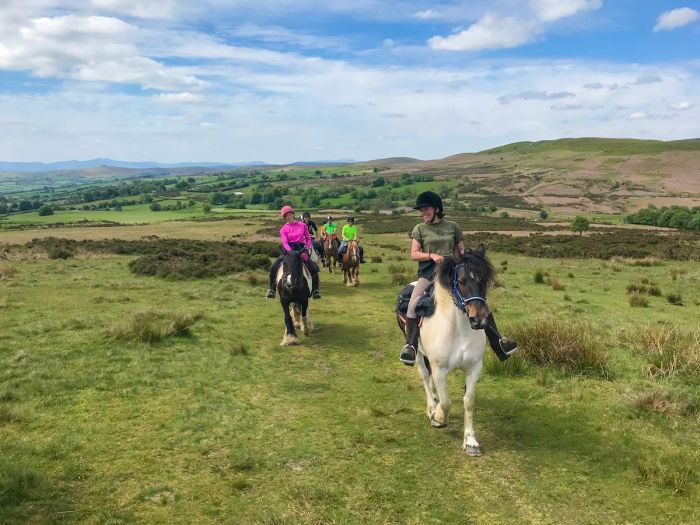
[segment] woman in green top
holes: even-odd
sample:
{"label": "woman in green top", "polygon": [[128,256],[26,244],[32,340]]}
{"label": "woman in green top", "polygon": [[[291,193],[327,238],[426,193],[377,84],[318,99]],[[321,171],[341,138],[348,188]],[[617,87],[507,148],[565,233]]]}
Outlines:
{"label": "woman in green top", "polygon": [[[453,221],[444,219],[443,205],[441,197],[434,192],[429,191],[419,194],[414,209],[419,210],[424,222],[416,225],[412,232],[411,258],[419,263],[418,274],[419,278],[410,298],[405,329],[406,343],[401,352],[400,359],[406,365],[413,366],[416,358],[416,347],[419,335],[416,308],[418,301],[432,280],[437,265],[441,263],[446,256],[460,257],[464,250],[463,236],[460,227]],[[485,330],[491,347],[501,361],[505,361],[517,348],[517,344],[514,340],[500,337],[492,313],[487,318]]]}
{"label": "woman in green top", "polygon": [[364,255],[364,248],[360,244],[357,238],[357,227],[354,223],[354,217],[350,216],[347,220],[347,224],[343,226],[341,233],[342,242],[338,250],[338,258],[341,259],[343,254],[346,250],[349,241],[353,240],[357,241],[360,257],[360,262],[365,264]]}

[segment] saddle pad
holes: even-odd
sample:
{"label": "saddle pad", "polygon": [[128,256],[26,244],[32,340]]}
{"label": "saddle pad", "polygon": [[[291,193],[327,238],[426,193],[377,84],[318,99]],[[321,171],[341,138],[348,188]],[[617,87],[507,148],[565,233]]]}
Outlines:
{"label": "saddle pad", "polygon": [[[431,283],[426,289],[423,296],[418,301],[416,308],[416,313],[418,317],[431,317],[435,311],[435,306],[433,297],[434,287],[434,283]],[[412,283],[407,285],[402,289],[397,298],[395,312],[400,315],[405,316],[407,312],[408,306],[412,292],[416,285]]]}

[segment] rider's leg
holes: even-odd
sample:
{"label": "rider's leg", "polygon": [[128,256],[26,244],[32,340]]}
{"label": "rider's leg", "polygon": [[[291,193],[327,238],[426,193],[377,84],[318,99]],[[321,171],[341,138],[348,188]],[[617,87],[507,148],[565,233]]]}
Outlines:
{"label": "rider's leg", "polygon": [[282,262],[283,256],[279,256],[274,262],[270,269],[269,276],[269,288],[266,294],[266,298],[275,298],[275,284],[277,273],[279,267]]}
{"label": "rider's leg", "polygon": [[358,242],[358,246],[360,258],[360,263],[364,263],[366,262],[364,259],[364,247],[360,244]]}
{"label": "rider's leg", "polygon": [[418,321],[416,312],[416,308],[418,301],[423,295],[425,290],[431,282],[428,279],[420,277],[412,292],[408,307],[406,324],[405,328],[406,342],[400,353],[400,361],[409,366],[413,366],[416,358],[416,352],[419,335]]}
{"label": "rider's leg", "polygon": [[338,256],[339,258],[342,257],[342,256],[346,250],[347,249],[348,241],[343,241],[338,249]]}
{"label": "rider's leg", "polygon": [[319,274],[319,269],[317,265],[312,261],[308,261],[307,263],[309,270],[311,274],[312,282],[312,299],[321,299],[320,289]]}
{"label": "rider's leg", "polygon": [[494,352],[501,361],[507,360],[517,349],[517,342],[512,339],[502,337],[498,330],[492,312],[487,318],[486,324],[484,328],[491,347]]}

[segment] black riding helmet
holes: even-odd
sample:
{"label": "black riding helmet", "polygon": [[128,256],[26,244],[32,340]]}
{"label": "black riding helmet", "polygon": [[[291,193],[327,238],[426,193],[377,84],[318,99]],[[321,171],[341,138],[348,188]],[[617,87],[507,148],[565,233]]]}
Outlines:
{"label": "black riding helmet", "polygon": [[439,215],[443,215],[443,203],[441,197],[436,193],[431,191],[427,191],[420,194],[417,199],[416,204],[413,209],[419,210],[421,207],[430,206],[436,209],[436,213]]}
{"label": "black riding helmet", "polygon": [[347,219],[347,222],[350,223],[354,223],[354,218],[353,216],[349,216]]}
{"label": "black riding helmet", "polygon": [[309,212],[307,211],[306,211],[302,213],[302,219],[306,218],[310,218],[311,216]]}

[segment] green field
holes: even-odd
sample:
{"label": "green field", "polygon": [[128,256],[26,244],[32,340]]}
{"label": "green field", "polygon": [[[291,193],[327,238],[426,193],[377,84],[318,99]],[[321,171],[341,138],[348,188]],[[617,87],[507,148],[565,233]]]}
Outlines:
{"label": "green field", "polygon": [[[392,313],[399,288],[392,275],[414,273],[403,234],[364,234],[368,263],[361,268],[359,288],[344,288],[338,274],[322,274],[322,300],[311,303],[315,331],[297,347],[279,347],[284,327],[278,301],[264,300],[266,273],[253,272],[203,279],[173,280],[136,276],[127,269],[132,257],[85,253],[64,261],[41,258],[39,253],[10,249],[0,263],[0,523],[482,523],[636,523],[697,523],[700,518],[700,421],[698,417],[700,364],[700,271],[695,262],[653,260],[648,267],[632,260],[538,259],[502,253],[489,254],[500,275],[489,298],[503,332],[519,336],[523,352],[503,366],[487,350],[485,371],[477,388],[476,431],[485,453],[480,459],[462,455],[461,373],[449,378],[454,405],[447,429],[432,429],[424,412],[424,393],[416,371],[397,362],[402,340]],[[525,359],[528,327],[548,328],[585,322],[585,337],[597,342],[607,359],[605,376],[569,373]],[[688,365],[659,375],[648,373],[655,359],[634,338],[641,333],[661,334],[670,326],[687,338],[675,356]],[[145,310],[166,320],[182,315],[193,323],[187,331],[150,344],[109,335],[137,326],[136,316]],[[627,286],[644,282],[659,289],[645,307],[630,307]],[[668,303],[668,295],[682,295],[682,307]]]}

